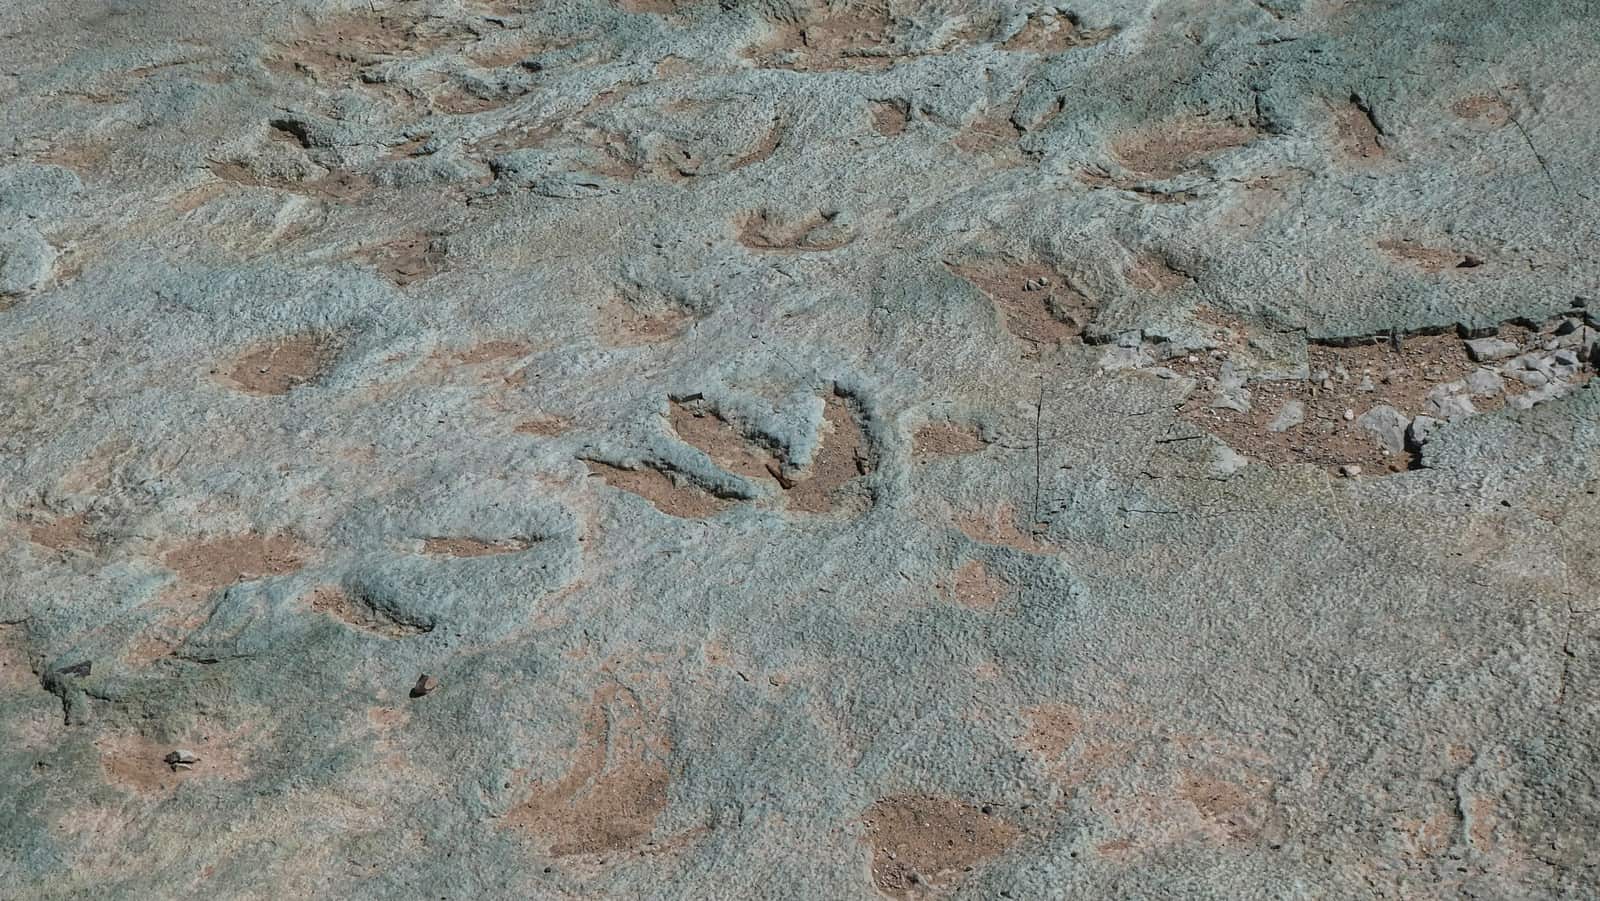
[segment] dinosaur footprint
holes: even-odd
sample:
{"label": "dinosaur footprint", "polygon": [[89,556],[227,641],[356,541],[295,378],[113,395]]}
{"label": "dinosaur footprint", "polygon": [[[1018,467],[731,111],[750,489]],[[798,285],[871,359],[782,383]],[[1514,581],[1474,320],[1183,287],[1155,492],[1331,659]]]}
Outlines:
{"label": "dinosaur footprint", "polygon": [[654,456],[636,465],[598,459],[585,460],[590,469],[610,485],[642,496],[663,512],[684,518],[707,519],[742,503],[756,503],[806,515],[863,514],[874,504],[873,488],[864,481],[877,467],[877,456],[869,439],[866,413],[858,398],[837,386],[822,397],[822,410],[809,451],[779,437],[780,429],[767,427],[699,395],[670,400],[667,418],[673,436]]}

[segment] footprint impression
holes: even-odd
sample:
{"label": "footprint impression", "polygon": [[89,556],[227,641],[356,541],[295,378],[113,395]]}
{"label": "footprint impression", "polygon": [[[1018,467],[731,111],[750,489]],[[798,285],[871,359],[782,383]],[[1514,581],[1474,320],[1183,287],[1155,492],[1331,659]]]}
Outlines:
{"label": "footprint impression", "polygon": [[[708,519],[740,504],[769,499],[793,512],[814,515],[861,515],[874,505],[874,493],[862,480],[877,468],[877,455],[868,436],[866,414],[858,398],[836,386],[823,397],[823,412],[816,436],[815,449],[808,460],[799,460],[796,453],[777,439],[740,424],[698,395],[671,400],[667,419],[677,444],[684,445],[684,454],[664,454],[635,466],[595,458],[584,460],[592,472],[611,486],[639,495],[666,514],[691,519]],[[698,458],[711,466],[696,466],[688,462]],[[659,457],[676,457],[685,462],[675,463]]]}

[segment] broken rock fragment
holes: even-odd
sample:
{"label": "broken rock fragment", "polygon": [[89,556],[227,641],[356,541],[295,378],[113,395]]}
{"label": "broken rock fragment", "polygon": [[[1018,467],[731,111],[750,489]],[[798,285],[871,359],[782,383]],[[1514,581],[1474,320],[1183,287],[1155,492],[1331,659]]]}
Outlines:
{"label": "broken rock fragment", "polygon": [[174,771],[187,770],[192,769],[195,764],[199,762],[198,756],[190,750],[180,748],[169,752],[164,758],[164,762]]}
{"label": "broken rock fragment", "polygon": [[1491,369],[1481,368],[1468,375],[1465,381],[1468,391],[1475,397],[1481,397],[1497,395],[1504,390],[1504,381],[1498,373]]}
{"label": "broken rock fragment", "polygon": [[1305,421],[1305,408],[1303,403],[1297,400],[1290,400],[1283,405],[1268,424],[1268,429],[1273,432],[1281,433],[1300,425]]}
{"label": "broken rock fragment", "polygon": [[1388,405],[1379,405],[1367,411],[1356,420],[1356,424],[1370,433],[1383,445],[1387,452],[1396,454],[1404,452],[1406,447],[1405,437],[1410,420],[1406,415]]}
{"label": "broken rock fragment", "polygon": [[1530,391],[1510,398],[1510,403],[1513,408],[1520,410],[1527,410],[1540,403],[1564,396],[1572,389],[1570,384],[1560,381],[1552,381]]}
{"label": "broken rock fragment", "polygon": [[1443,421],[1427,416],[1417,416],[1411,422],[1407,430],[1406,437],[1408,447],[1414,450],[1418,450],[1427,444],[1440,426],[1444,425]]}
{"label": "broken rock fragment", "polygon": [[1246,385],[1247,379],[1244,373],[1237,371],[1231,362],[1224,362],[1220,370],[1216,396],[1211,406],[1217,409],[1231,409],[1241,413],[1248,413],[1251,408],[1251,394]]}
{"label": "broken rock fragment", "polygon": [[1465,341],[1467,350],[1472,359],[1477,362],[1490,362],[1508,358],[1516,355],[1520,350],[1519,346],[1509,341],[1496,337],[1485,337],[1487,338],[1472,339]]}
{"label": "broken rock fragment", "polygon": [[1477,411],[1470,398],[1466,393],[1467,383],[1458,381],[1438,386],[1428,392],[1424,399],[1425,412],[1428,416],[1449,421],[1475,414]]}
{"label": "broken rock fragment", "polygon": [[1219,479],[1226,479],[1248,466],[1249,459],[1224,445],[1220,445],[1214,449],[1209,471],[1212,478]]}

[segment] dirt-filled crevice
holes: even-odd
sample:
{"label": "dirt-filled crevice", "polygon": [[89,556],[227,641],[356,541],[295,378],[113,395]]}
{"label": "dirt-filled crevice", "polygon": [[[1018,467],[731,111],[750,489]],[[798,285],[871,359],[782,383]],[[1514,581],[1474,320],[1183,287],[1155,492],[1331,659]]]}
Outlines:
{"label": "dirt-filled crevice", "polygon": [[859,485],[858,479],[874,471],[877,461],[866,431],[864,412],[857,398],[837,388],[824,398],[823,424],[818,437],[818,447],[810,464],[799,472],[785,475],[782,480],[789,509],[805,513],[863,512],[872,506],[875,498],[870,490]]}
{"label": "dirt-filled crevice", "polygon": [[[1444,423],[1509,407],[1521,410],[1561,396],[1590,381],[1595,371],[1596,330],[1581,316],[1563,316],[1533,327],[1523,322],[1507,322],[1491,333],[1441,326],[1312,342],[1308,345],[1306,378],[1257,378],[1236,362],[1228,347],[1170,359],[1168,367],[1197,381],[1197,389],[1180,407],[1178,416],[1213,433],[1241,455],[1270,464],[1306,463],[1354,474],[1397,472],[1418,466],[1430,436]],[[1244,331],[1220,328],[1237,343]]]}

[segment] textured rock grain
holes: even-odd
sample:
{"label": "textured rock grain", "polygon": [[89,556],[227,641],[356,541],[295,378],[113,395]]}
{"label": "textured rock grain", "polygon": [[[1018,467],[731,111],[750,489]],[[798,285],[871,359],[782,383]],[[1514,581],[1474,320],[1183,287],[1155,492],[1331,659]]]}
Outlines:
{"label": "textured rock grain", "polygon": [[1590,898],[1600,862],[1600,392],[1593,380],[1600,328],[1600,7],[1578,0],[1477,4],[1425,0],[947,0],[294,0],[0,1],[0,896],[26,898],[302,897],[567,898]]}

